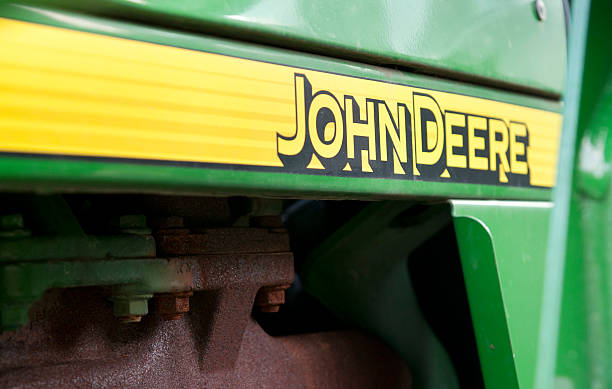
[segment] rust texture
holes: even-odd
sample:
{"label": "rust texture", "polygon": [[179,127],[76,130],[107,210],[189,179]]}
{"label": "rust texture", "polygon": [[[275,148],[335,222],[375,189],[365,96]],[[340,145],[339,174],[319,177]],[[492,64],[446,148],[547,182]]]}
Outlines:
{"label": "rust texture", "polygon": [[259,253],[286,252],[290,250],[288,234],[279,232],[271,232],[265,228],[217,228],[213,229],[194,229],[190,235],[158,235],[157,240],[158,255],[182,255],[215,254]]}
{"label": "rust texture", "polygon": [[[246,311],[244,327],[239,336],[210,324],[224,315],[224,311],[205,309],[215,305],[215,292],[197,292],[192,298],[192,310],[177,321],[164,321],[159,315],[149,314],[139,323],[123,324],[113,318],[111,305],[102,289],[92,288],[50,290],[32,311],[33,320],[29,327],[0,335],[0,388],[79,388],[84,387],[107,388],[352,388],[410,388],[410,374],[400,358],[384,344],[360,332],[345,331],[274,337],[268,336]],[[238,344],[235,353],[214,352],[213,343],[221,345],[231,340]]]}
{"label": "rust texture", "polygon": [[[164,232],[157,235],[158,246],[167,257],[167,276],[176,280],[176,291],[157,293],[150,303],[157,306],[138,323],[122,323],[114,318],[109,288],[96,287],[49,290],[31,309],[29,326],[0,335],[0,388],[70,388],[74,387],[125,388],[410,388],[410,372],[397,354],[379,341],[359,332],[330,332],[276,337],[268,336],[250,314],[255,304],[263,310],[275,311],[284,301],[284,292],[293,280],[293,259],[286,234],[258,228],[219,228],[185,234],[180,219],[166,219],[154,227]],[[181,231],[174,235],[170,230]]]}
{"label": "rust texture", "polygon": [[178,320],[182,318],[183,314],[189,311],[190,307],[189,299],[193,294],[193,292],[178,292],[174,293],[163,293],[156,295],[157,307],[159,312],[164,320]]}
{"label": "rust texture", "polygon": [[285,301],[285,290],[291,286],[288,284],[286,285],[282,285],[271,287],[265,287],[259,290],[256,296],[255,303],[259,306],[261,311],[269,313],[278,312],[281,306]]}

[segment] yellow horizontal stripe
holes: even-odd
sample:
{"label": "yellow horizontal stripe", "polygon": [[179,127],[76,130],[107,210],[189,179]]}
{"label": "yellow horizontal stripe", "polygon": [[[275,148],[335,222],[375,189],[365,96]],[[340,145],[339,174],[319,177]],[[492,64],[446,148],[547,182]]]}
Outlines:
{"label": "yellow horizontal stripe", "polygon": [[502,119],[508,126],[512,120],[526,123],[529,133],[528,160],[532,185],[550,186],[554,184],[561,117],[555,113],[479,98],[314,71],[232,57],[45,26],[0,18],[0,151],[201,162],[283,167],[277,148],[277,134],[291,137],[296,130],[295,74],[304,74],[311,84],[313,92],[327,90],[343,105],[345,95],[383,101],[398,113],[392,104],[401,103],[412,108],[414,93],[424,93],[433,97],[443,114],[449,110]]}
{"label": "yellow horizontal stripe", "polygon": [[[75,122],[81,121],[86,126],[93,119],[106,122],[110,126],[119,123],[125,123],[135,129],[142,127],[142,121],[163,123],[166,129],[170,126],[176,125],[180,126],[175,131],[180,129],[189,124],[199,124],[203,129],[218,127],[228,127],[249,129],[254,132],[258,131],[275,132],[269,123],[280,124],[284,126],[293,126],[292,119],[276,117],[276,121],[263,121],[253,113],[237,112],[235,118],[231,112],[207,107],[198,111],[183,111],[157,108],[153,106],[130,104],[121,104],[121,101],[63,98],[55,95],[49,98],[43,95],[25,95],[5,93],[0,96],[0,110],[5,111],[4,115],[12,115],[19,116],[25,119],[43,115],[50,120],[66,118]],[[110,110],[113,114],[109,115]]]}
{"label": "yellow horizontal stripe", "polygon": [[[289,104],[293,104],[293,99],[291,95],[286,93],[292,91],[293,86],[291,82],[283,84],[271,84],[265,80],[252,80],[238,79],[229,75],[222,76],[215,74],[203,72],[190,72],[184,71],[179,73],[175,70],[159,67],[142,67],[138,69],[132,69],[133,73],[123,70],[115,75],[112,68],[101,66],[105,63],[92,58],[85,58],[81,55],[76,54],[64,59],[69,65],[57,64],[50,66],[43,61],[50,56],[58,54],[48,47],[46,50],[39,50],[27,56],[22,55],[10,58],[0,58],[0,65],[5,69],[0,79],[7,80],[13,79],[9,75],[27,71],[29,77],[52,76],[59,78],[90,78],[90,82],[94,82],[93,76],[101,78],[97,82],[112,83],[101,87],[100,94],[113,88],[114,84],[127,82],[145,88],[157,88],[168,91],[170,90],[195,93],[202,92],[228,95],[253,99],[261,99]],[[193,84],[194,77],[201,77],[205,82],[199,86]],[[3,50],[11,49],[20,50],[15,47],[3,47]]]}
{"label": "yellow horizontal stripe", "polygon": [[[124,129],[120,128],[112,129],[90,127],[88,133],[83,133],[81,126],[73,126],[69,124],[53,125],[43,122],[29,121],[27,125],[20,121],[0,120],[0,127],[9,129],[13,132],[27,132],[33,136],[37,137],[38,143],[35,147],[31,146],[30,141],[17,137],[13,139],[4,136],[2,147],[4,151],[23,152],[26,147],[31,152],[37,152],[58,154],[57,150],[61,147],[61,154],[76,155],[116,157],[149,159],[151,147],[163,147],[164,151],[156,153],[156,159],[200,162],[245,164],[265,166],[282,166],[275,158],[267,160],[270,153],[270,142],[249,142],[239,139],[205,137],[207,136],[177,136],[167,132],[152,136],[148,134],[126,134]],[[114,140],[111,148],[105,147],[105,138],[113,136]],[[78,142],[85,142],[89,144],[99,144],[100,148],[78,146]],[[64,142],[67,135],[75,140],[74,145],[66,146]],[[63,134],[59,137],[52,134],[60,128]]]}

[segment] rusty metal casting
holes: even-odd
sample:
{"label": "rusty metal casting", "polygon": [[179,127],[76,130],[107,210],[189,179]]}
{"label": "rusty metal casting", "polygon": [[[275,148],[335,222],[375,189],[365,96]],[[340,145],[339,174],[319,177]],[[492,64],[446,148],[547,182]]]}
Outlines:
{"label": "rusty metal casting", "polygon": [[[174,219],[156,223],[158,256],[165,256],[159,282],[172,280],[173,290],[162,293],[153,290],[158,314],[139,315],[142,322],[126,325],[113,318],[113,308],[117,317],[135,307],[117,312],[117,288],[107,286],[48,290],[41,301],[36,302],[30,311],[30,325],[13,332],[0,334],[0,387],[47,388],[95,387],[104,388],[361,388],[410,388],[410,373],[398,355],[381,342],[359,332],[333,332],[274,337],[267,335],[251,315],[254,303],[263,310],[275,311],[284,301],[284,291],[294,280],[293,258],[286,233],[259,228],[217,228],[184,233],[182,220]],[[181,231],[174,235],[170,230]]]}
{"label": "rusty metal casting", "polygon": [[[158,315],[148,314],[138,324],[124,325],[112,317],[112,306],[102,288],[50,289],[31,311],[32,321],[28,327],[0,335],[0,388],[280,388],[351,388],[410,388],[410,375],[405,365],[396,353],[378,340],[357,331],[339,331],[276,337],[268,336],[251,317],[249,301],[233,301],[238,309],[229,311],[215,303],[221,293],[196,292],[192,298],[192,310],[179,320],[166,322]],[[240,319],[241,323],[234,326],[231,318]],[[226,353],[221,350],[228,342],[230,346]],[[225,323],[217,326],[215,320]],[[239,305],[246,303],[245,310]]]}
{"label": "rusty metal casting", "polygon": [[158,255],[166,255],[175,256],[205,254],[224,254],[288,252],[290,248],[288,234],[280,232],[271,232],[265,228],[216,228],[214,229],[194,229],[190,235],[160,235],[156,238],[157,243]]}

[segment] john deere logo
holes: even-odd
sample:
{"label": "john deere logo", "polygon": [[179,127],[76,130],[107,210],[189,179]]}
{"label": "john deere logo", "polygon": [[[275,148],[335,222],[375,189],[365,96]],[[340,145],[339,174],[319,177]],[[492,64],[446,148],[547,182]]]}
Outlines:
{"label": "john deere logo", "polygon": [[448,181],[528,186],[530,172],[527,155],[529,147],[529,132],[526,124],[519,121],[506,121],[498,118],[479,115],[475,106],[475,112],[461,112],[449,107],[441,107],[430,94],[413,91],[405,101],[390,101],[373,98],[357,98],[351,95],[344,95],[341,100],[327,90],[313,91],[312,86],[305,75],[296,73],[294,77],[296,120],[295,133],[289,137],[277,134],[277,150],[284,167],[291,172],[304,172],[336,175],[418,179],[430,181]]}

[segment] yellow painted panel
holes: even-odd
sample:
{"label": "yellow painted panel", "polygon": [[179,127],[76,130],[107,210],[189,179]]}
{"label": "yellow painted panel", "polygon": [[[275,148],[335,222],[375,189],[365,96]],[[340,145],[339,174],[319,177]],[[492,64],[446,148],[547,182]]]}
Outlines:
{"label": "yellow painted panel", "polygon": [[[561,116],[556,113],[474,97],[310,70],[22,22],[0,18],[0,152],[50,154],[272,167],[288,172],[367,177],[547,187],[554,186]],[[453,142],[449,143],[444,123],[446,114],[452,111],[466,127],[453,127]],[[448,161],[471,161],[475,166],[446,164],[446,155],[456,156]],[[353,107],[352,123],[347,123],[346,105]],[[495,124],[497,133],[491,131],[491,123]],[[467,123],[478,123],[468,130]]]}

